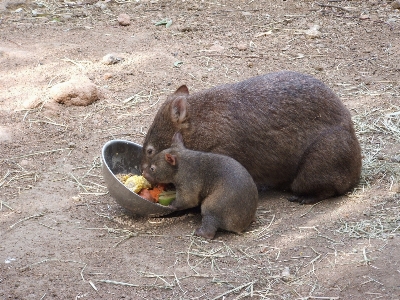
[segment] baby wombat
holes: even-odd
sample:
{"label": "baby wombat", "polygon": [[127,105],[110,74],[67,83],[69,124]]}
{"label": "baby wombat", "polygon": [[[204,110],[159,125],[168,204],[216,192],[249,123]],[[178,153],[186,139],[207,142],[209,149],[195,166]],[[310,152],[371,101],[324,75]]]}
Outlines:
{"label": "baby wombat", "polygon": [[257,185],[282,189],[290,189],[296,196],[291,199],[303,203],[313,203],[332,196],[344,194],[357,184],[361,170],[361,150],[354,131],[350,113],[333,91],[320,81],[310,76],[290,71],[282,71],[252,78],[238,83],[219,86],[190,95],[187,86],[182,86],[162,104],[144,140],[142,168],[147,166],[152,157],[168,147],[174,132],[181,131],[187,149],[218,153],[232,157],[245,167],[252,176]]}
{"label": "baby wombat", "polygon": [[189,150],[184,147],[181,133],[175,133],[171,147],[152,157],[151,161],[143,171],[143,175],[150,183],[173,183],[176,188],[176,198],[170,205],[176,209],[183,209],[195,207],[201,205],[202,223],[201,227],[197,229],[195,233],[200,236],[211,239],[215,236],[217,229],[221,229],[238,233],[243,232],[250,224],[254,218],[257,206],[258,196],[257,188],[251,176],[243,166],[235,160],[223,155]]}

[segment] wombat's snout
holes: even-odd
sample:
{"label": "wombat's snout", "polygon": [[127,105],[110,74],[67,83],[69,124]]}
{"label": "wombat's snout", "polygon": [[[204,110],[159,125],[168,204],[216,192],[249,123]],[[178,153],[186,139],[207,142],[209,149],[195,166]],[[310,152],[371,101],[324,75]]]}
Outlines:
{"label": "wombat's snout", "polygon": [[143,163],[139,166],[139,170],[142,174],[147,167],[148,167],[148,163]]}
{"label": "wombat's snout", "polygon": [[149,174],[148,169],[147,167],[143,169],[141,175],[142,173],[142,175],[151,185],[155,185],[156,183],[154,178]]}

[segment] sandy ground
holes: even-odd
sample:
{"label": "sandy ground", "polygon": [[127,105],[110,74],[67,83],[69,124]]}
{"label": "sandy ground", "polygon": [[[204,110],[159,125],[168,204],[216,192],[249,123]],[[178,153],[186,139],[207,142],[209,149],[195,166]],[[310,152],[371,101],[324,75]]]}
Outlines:
{"label": "sandy ground", "polygon": [[[400,132],[399,128],[400,94],[400,10],[392,8],[389,1],[161,1],[49,1],[5,0],[0,5],[0,299],[358,299],[400,299]],[[288,194],[273,191],[261,194],[256,220],[243,236],[220,231],[212,242],[192,235],[202,220],[199,212],[194,210],[157,218],[136,218],[119,206],[107,192],[101,173],[100,151],[105,142],[114,139],[126,139],[140,144],[160,104],[180,85],[187,84],[191,92],[281,69],[293,70],[313,75],[327,84],[338,94],[352,113],[364,154],[362,181],[349,195],[305,206],[287,202]],[[89,106],[67,106],[50,100],[51,87],[78,75],[88,77],[104,96]],[[123,12],[130,16],[130,26],[119,26],[117,19]],[[115,64],[105,65],[102,60],[107,53],[119,58]]]}

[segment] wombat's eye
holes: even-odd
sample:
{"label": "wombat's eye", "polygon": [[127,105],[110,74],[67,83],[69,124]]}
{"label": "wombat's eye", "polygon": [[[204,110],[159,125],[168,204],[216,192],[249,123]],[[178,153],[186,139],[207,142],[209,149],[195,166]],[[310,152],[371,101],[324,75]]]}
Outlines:
{"label": "wombat's eye", "polygon": [[155,167],[153,166],[151,166],[150,169],[153,173],[155,171]]}
{"label": "wombat's eye", "polygon": [[146,151],[148,156],[152,155],[153,153],[153,148],[148,148]]}

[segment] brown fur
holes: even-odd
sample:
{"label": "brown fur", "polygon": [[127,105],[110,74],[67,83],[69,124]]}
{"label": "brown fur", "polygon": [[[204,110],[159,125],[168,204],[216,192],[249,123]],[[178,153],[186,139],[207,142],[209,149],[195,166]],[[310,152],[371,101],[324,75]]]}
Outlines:
{"label": "brown fur", "polygon": [[355,134],[350,114],[337,96],[322,82],[310,76],[290,71],[282,71],[252,78],[238,83],[219,86],[190,95],[186,86],[180,88],[165,101],[159,110],[144,140],[142,167],[146,166],[150,158],[167,147],[175,131],[182,133],[186,147],[190,149],[221,154],[233,157],[249,171],[257,185],[290,190],[295,194],[294,200],[303,203],[312,203],[332,196],[344,194],[357,184],[361,170],[361,150]]}
{"label": "brown fur", "polygon": [[248,227],[254,218],[257,206],[258,196],[257,188],[251,176],[244,167],[232,158],[221,155],[189,150],[184,147],[181,134],[177,132],[174,136],[172,147],[161,152],[152,158],[151,162],[143,171],[143,176],[152,183],[173,183],[176,188],[177,195],[171,206],[177,209],[185,209],[201,205],[201,212],[203,217],[201,227],[196,230],[197,235],[212,239],[218,229],[241,233]]}

